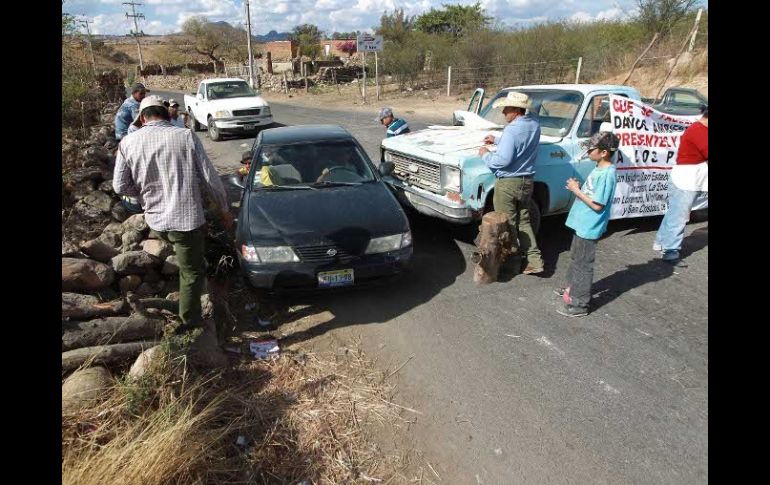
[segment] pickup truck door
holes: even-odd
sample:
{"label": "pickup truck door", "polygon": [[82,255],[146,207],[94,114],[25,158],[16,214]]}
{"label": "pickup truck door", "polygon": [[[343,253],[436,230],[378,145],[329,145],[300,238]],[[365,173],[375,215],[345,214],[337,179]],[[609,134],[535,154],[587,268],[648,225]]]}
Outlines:
{"label": "pickup truck door", "polygon": [[574,151],[572,159],[574,176],[580,180],[581,184],[595,166],[595,162],[590,159],[586,150],[590,138],[594,133],[598,132],[600,127],[603,122],[609,122],[610,118],[609,93],[594,94],[585,105],[584,110],[581,114],[575,133],[575,138]]}
{"label": "pickup truck door", "polygon": [[485,94],[485,90],[482,88],[477,88],[471,98],[468,107],[467,111],[472,113],[479,114],[482,106]]}
{"label": "pickup truck door", "polygon": [[205,83],[200,83],[196,96],[194,101],[193,101],[195,117],[198,122],[204,126],[207,121],[207,114],[203,108],[203,104],[205,101]]}

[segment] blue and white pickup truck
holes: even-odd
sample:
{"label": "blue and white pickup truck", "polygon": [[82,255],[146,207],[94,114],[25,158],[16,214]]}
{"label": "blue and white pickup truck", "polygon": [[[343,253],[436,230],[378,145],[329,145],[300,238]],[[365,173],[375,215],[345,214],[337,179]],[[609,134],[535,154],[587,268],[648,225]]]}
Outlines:
{"label": "blue and white pickup truck", "polygon": [[250,87],[247,82],[239,78],[215,78],[201,81],[196,93],[184,96],[184,101],[189,117],[190,127],[195,131],[200,131],[204,125],[208,129],[210,140],[215,141],[220,141],[223,133],[252,133],[259,128],[273,124],[273,119],[270,107],[266,100]]}
{"label": "blue and white pickup truck", "polygon": [[608,118],[610,93],[641,101],[640,93],[634,88],[626,86],[586,84],[556,84],[523,86],[504,88],[484,105],[484,89],[477,89],[471,99],[467,111],[455,111],[454,124],[463,126],[432,126],[424,130],[384,139],[381,146],[381,161],[395,163],[395,169],[387,179],[402,204],[425,214],[462,224],[476,220],[491,209],[496,178],[477,154],[486,134],[502,131],[505,122],[500,109],[492,109],[493,102],[513,90],[526,93],[532,101],[532,112],[538,117],[541,127],[540,149],[536,163],[535,187],[530,212],[534,231],[538,230],[541,216],[567,212],[575,196],[564,187],[567,178],[576,177],[582,182],[595,166],[586,153],[587,142]]}

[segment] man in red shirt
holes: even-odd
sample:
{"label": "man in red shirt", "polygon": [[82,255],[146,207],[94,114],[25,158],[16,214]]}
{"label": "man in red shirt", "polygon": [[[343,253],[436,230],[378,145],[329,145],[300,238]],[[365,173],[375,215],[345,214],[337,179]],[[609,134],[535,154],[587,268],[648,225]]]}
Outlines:
{"label": "man in red shirt", "polygon": [[680,250],[684,235],[684,228],[689,219],[693,204],[697,197],[708,192],[708,111],[706,106],[702,118],[691,125],[683,134],[680,141],[677,159],[677,165],[672,168],[669,183],[668,209],[657,232],[653,249],[662,252],[662,259],[668,263],[685,266],[680,263]]}

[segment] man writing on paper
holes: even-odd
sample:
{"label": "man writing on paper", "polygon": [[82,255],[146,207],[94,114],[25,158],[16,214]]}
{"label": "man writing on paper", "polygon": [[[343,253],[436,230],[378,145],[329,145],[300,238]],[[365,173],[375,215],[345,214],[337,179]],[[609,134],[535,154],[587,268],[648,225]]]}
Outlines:
{"label": "man writing on paper", "polygon": [[527,113],[531,106],[530,98],[526,94],[513,91],[494,102],[493,108],[503,108],[503,115],[508,123],[500,136],[489,135],[483,139],[486,144],[497,144],[497,149],[495,154],[485,147],[480,148],[479,153],[488,168],[495,174],[496,180],[493,199],[494,210],[509,214],[512,240],[517,246],[523,258],[524,274],[537,274],[543,271],[544,265],[530,221],[529,206],[534,186],[535,163],[541,132],[539,122]]}

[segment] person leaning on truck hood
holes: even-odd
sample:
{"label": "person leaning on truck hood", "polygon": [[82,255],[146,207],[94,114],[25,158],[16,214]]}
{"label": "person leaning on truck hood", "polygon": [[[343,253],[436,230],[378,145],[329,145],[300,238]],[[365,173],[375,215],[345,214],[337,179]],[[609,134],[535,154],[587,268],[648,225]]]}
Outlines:
{"label": "person leaning on truck hood", "polygon": [[404,134],[411,132],[405,119],[395,118],[392,109],[388,107],[384,107],[379,111],[377,119],[382,125],[386,126],[386,138]]}
{"label": "person leaning on truck hood", "polygon": [[524,274],[535,274],[543,271],[544,265],[530,221],[529,206],[534,186],[533,179],[541,131],[539,122],[527,113],[531,106],[530,98],[526,94],[513,91],[494,102],[493,108],[503,108],[503,115],[508,123],[500,136],[489,135],[484,138],[485,144],[497,144],[496,154],[485,147],[480,147],[479,154],[487,167],[495,174],[496,180],[493,198],[494,210],[508,213],[513,243],[517,245],[524,260]]}

